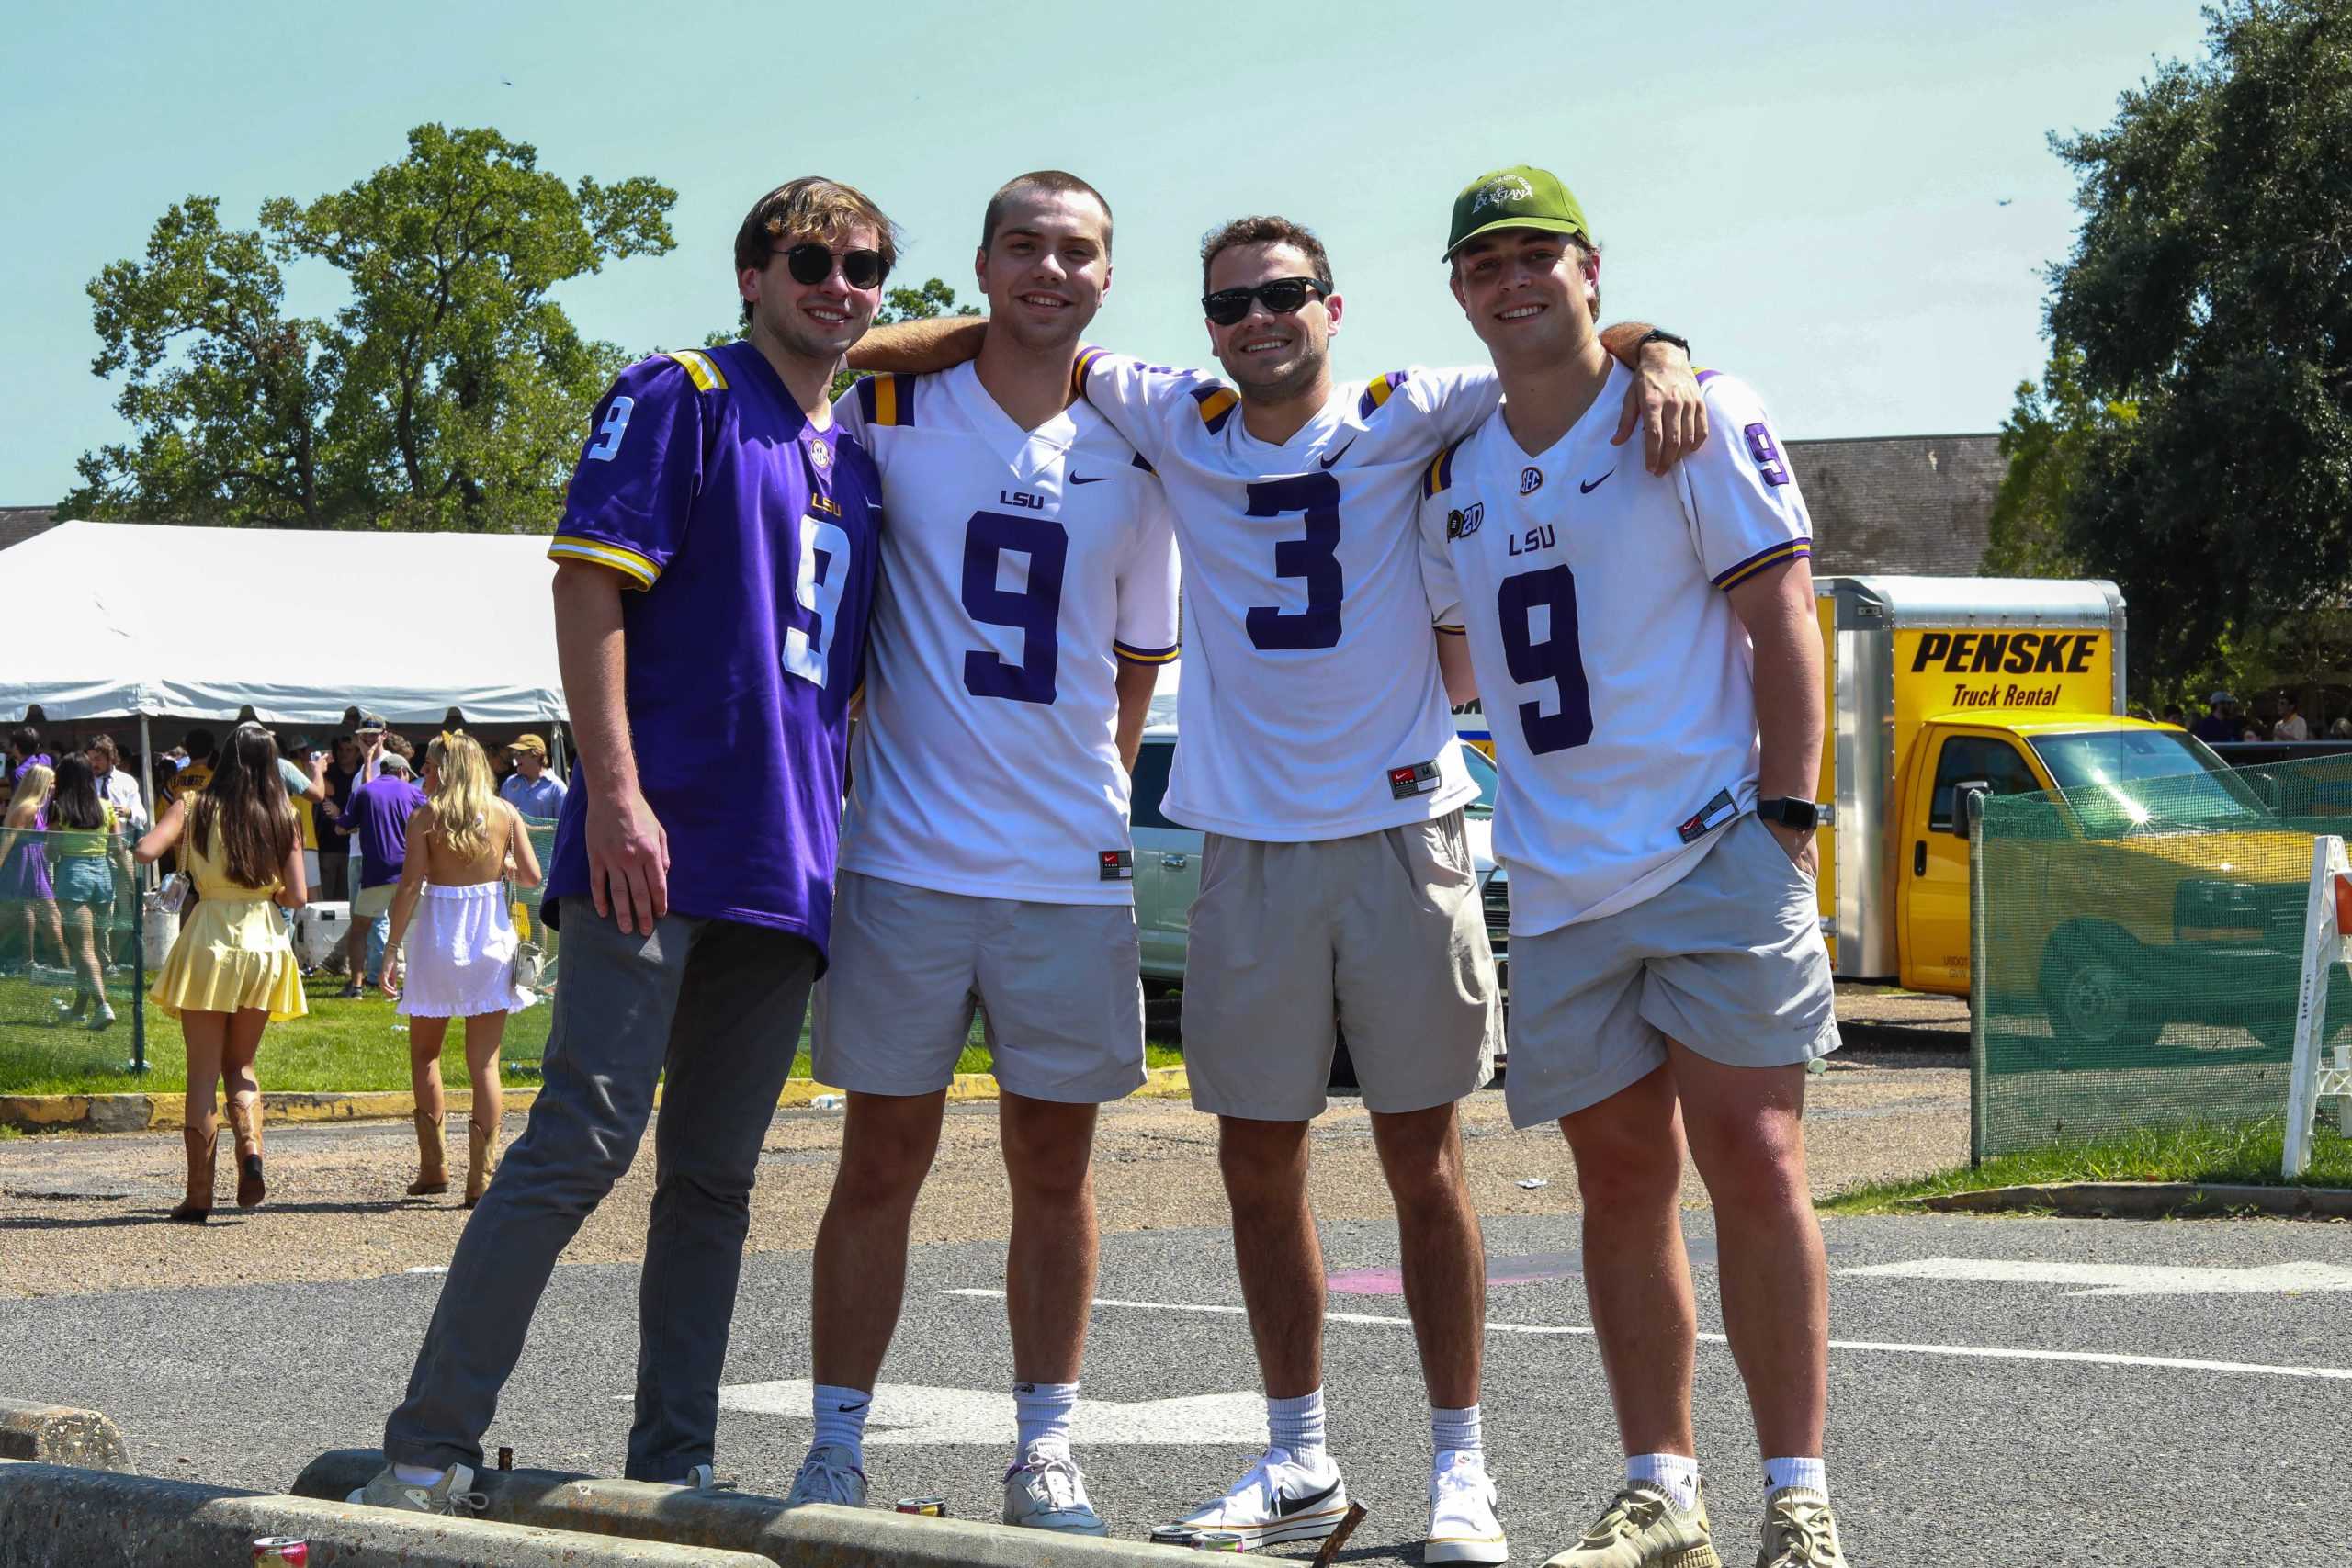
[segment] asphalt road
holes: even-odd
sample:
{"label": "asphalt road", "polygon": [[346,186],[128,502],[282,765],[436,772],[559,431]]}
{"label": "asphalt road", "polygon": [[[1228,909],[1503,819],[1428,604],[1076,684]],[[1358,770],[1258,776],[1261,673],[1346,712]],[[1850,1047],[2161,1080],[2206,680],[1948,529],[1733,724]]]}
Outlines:
{"label": "asphalt road", "polygon": [[[2155,1224],[1908,1217],[1833,1219],[1832,1485],[1857,1565],[2303,1563],[2335,1559],[2352,1529],[2352,1472],[2343,1463],[2352,1380],[2352,1293],[2331,1290],[2211,1292],[2226,1275],[2130,1275],[2142,1286],[2207,1293],[2083,1294],[2084,1284],[1854,1275],[1848,1270],[1939,1258],[2008,1260],[2021,1266],[2237,1269],[2292,1263],[2352,1268],[2352,1227],[2258,1221]],[[437,1275],[405,1273],[305,1282],[123,1291],[0,1303],[0,1357],[8,1395],[98,1406],[122,1424],[140,1470],[278,1490],[320,1450],[374,1443],[440,1288]],[[1573,1540],[1615,1476],[1616,1445],[1577,1278],[1576,1216],[1564,1211],[1489,1221],[1490,1291],[1487,1431],[1519,1562],[1534,1563]],[[875,1494],[943,1493],[958,1517],[993,1517],[1005,1448],[958,1427],[948,1443],[924,1441],[924,1412],[953,1426],[954,1397],[899,1390],[1004,1391],[1011,1377],[999,1301],[985,1293],[1001,1284],[1001,1246],[960,1241],[916,1249],[907,1313],[876,1409]],[[1427,1457],[1425,1408],[1400,1302],[1381,1274],[1396,1263],[1393,1226],[1361,1219],[1326,1227],[1330,1269],[1364,1293],[1336,1294],[1329,1331],[1327,1376],[1334,1450],[1370,1517],[1345,1559],[1417,1562]],[[1145,1229],[1106,1237],[1100,1296],[1096,1315],[1085,1385],[1090,1403],[1250,1394],[1256,1383],[1245,1326],[1238,1302],[1224,1231]],[[489,1442],[513,1445],[521,1464],[616,1473],[628,1421],[638,1269],[615,1262],[560,1268]],[[1100,1441],[1081,1449],[1093,1495],[1115,1532],[1133,1535],[1237,1475],[1251,1453],[1231,1436],[1207,1443]],[[1721,1543],[1744,1562],[1760,1498],[1757,1454],[1728,1351],[1710,1343],[1699,1354],[1699,1431]],[[749,1260],[729,1360],[730,1387],[806,1377],[807,1254],[769,1250]],[[719,1469],[749,1490],[781,1492],[808,1440],[806,1415],[787,1400],[784,1414],[732,1410],[721,1421]],[[1704,1331],[1719,1330],[1709,1213],[1689,1213]],[[2114,1360],[2136,1355],[2284,1370],[2219,1370]],[[1183,1423],[1156,1418],[1133,1434],[1162,1437]]]}

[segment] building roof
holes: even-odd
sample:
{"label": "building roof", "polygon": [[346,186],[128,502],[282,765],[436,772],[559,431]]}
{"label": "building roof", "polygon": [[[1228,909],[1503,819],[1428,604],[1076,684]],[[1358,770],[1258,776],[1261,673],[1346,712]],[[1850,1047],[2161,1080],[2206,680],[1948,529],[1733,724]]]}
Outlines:
{"label": "building roof", "polygon": [[1974,575],[1981,571],[1995,495],[2006,470],[1996,433],[1790,441],[1786,445],[1815,526],[1814,574],[1885,574]]}
{"label": "building roof", "polygon": [[51,505],[0,507],[0,550],[19,544],[56,525]]}

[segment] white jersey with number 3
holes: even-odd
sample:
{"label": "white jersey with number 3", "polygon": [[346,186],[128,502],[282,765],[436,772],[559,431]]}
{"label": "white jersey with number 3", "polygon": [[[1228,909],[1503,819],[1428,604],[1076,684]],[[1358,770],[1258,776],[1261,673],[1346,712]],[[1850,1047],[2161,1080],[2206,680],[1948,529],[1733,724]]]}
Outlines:
{"label": "white jersey with number 3", "polygon": [[1163,368],[1091,348],[1080,359],[1085,393],[1156,468],[1175,513],[1185,570],[1183,675],[1178,696],[1179,742],[1162,809],[1173,819],[1206,830],[1262,841],[1320,841],[1441,817],[1476,798],[1445,701],[1415,557],[1414,512],[1421,471],[1439,447],[1467,434],[1498,402],[1499,386],[1490,371],[1405,370],[1343,387],[1288,443],[1261,443],[1245,431],[1237,393],[1206,372]]}
{"label": "white jersey with number 3", "polygon": [[1022,430],[997,404],[969,364],[938,376],[866,378],[837,400],[835,417],[872,452],[884,483],[879,578],[868,637],[865,712],[854,734],[840,863],[843,869],[947,893],[1052,903],[1132,903],[1127,773],[1116,749],[1116,671],[1121,661],[1159,664],[1177,657],[1177,570],[1172,522],[1160,489],[1125,440],[1082,401],[1034,431]]}
{"label": "white jersey with number 3", "polygon": [[1646,472],[1638,447],[1610,445],[1631,373],[1612,362],[1607,385],[1583,417],[1547,452],[1524,453],[1498,412],[1429,466],[1419,516],[1424,573],[1435,623],[1465,632],[1499,764],[1494,847],[1510,877],[1512,935],[1532,935],[1630,908],[1674,884],[1713,843],[1715,830],[1755,806],[1758,748],[1750,642],[1726,592],[1758,571],[1812,552],[1809,514],[1761,401],[1745,384],[1711,371],[1700,377],[1711,429],[1706,444],[1662,478]]}

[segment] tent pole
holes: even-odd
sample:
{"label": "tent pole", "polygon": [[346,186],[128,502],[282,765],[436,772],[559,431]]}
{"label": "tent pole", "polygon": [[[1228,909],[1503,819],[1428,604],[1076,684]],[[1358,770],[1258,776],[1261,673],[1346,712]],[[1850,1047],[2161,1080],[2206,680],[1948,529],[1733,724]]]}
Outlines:
{"label": "tent pole", "polygon": [[550,739],[551,762],[558,780],[568,782],[568,769],[566,765],[566,752],[562,720],[550,720]]}
{"label": "tent pole", "polygon": [[139,715],[141,750],[141,764],[137,782],[151,829],[158,819],[153,795],[153,756],[148,715],[142,711]]}

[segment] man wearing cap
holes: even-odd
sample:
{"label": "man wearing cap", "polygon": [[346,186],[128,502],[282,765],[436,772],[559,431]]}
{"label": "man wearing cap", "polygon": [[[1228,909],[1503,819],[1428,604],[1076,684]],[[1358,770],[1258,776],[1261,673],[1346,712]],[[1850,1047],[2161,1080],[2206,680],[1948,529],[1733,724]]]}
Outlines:
{"label": "man wearing cap", "polygon": [[1492,355],[1505,395],[1500,409],[1428,464],[1419,523],[1422,572],[1452,700],[1484,699],[1502,779],[1493,842],[1510,893],[1513,989],[1508,1104],[1520,1129],[1557,1121],[1573,1149],[1582,1200],[1586,1289],[1626,1458],[1625,1480],[1594,1525],[1547,1568],[1674,1568],[1717,1560],[1699,1483],[1691,1413],[1696,1308],[1679,1215],[1684,1138],[1713,1203],[1725,1326],[1766,1459],[1762,1565],[1835,1568],[1843,1562],[1822,1459],[1826,1393],[1827,1289],[1823,1245],[1808,1196],[1801,1119],[1808,1065],[1838,1045],[1829,965],[1815,905],[1815,795],[1823,739],[1822,654],[1809,568],[1811,522],[1774,424],[1758,395],[1728,376],[1702,373],[1709,438],[1668,476],[1625,463],[1610,437],[1627,377],[1597,334],[1600,253],[1575,197],[1547,171],[1521,167],[1480,176],[1457,197],[1446,253],[1453,295]]}
{"label": "man wearing cap", "polygon": [[2234,696],[2227,691],[2217,690],[2211,694],[2209,701],[2211,711],[2192,727],[2193,737],[2209,743],[2233,742],[2243,739],[2244,727]]}
{"label": "man wearing cap", "polygon": [[[1208,833],[1188,956],[1183,1020],[1194,1106],[1216,1115],[1238,1268],[1270,1416],[1266,1450],[1231,1486],[1165,1527],[1170,1537],[1212,1529],[1238,1534],[1244,1549],[1330,1535],[1350,1502],[1327,1439],[1321,1370],[1325,1272],[1306,1190],[1309,1122],[1321,1110],[1341,1024],[1398,1215],[1406,1297],[1420,1353],[1433,1449],[1425,1562],[1499,1562],[1509,1554],[1485,1461],[1478,1397],[1484,1309],[1482,1242],[1464,1181],[1455,1103],[1490,1077],[1498,992],[1462,811],[1477,792],[1459,752],[1413,560],[1416,489],[1429,453],[1471,430],[1496,405],[1499,386],[1490,371],[1397,370],[1365,382],[1335,383],[1329,350],[1343,312],[1328,255],[1312,231],[1288,219],[1238,219],[1207,236],[1201,253],[1209,343],[1233,386],[1206,372],[1167,369],[1095,349],[1080,351],[1080,389],[1159,476],[1173,509],[1184,577],[1188,678],[1179,690],[1181,743],[1162,810]],[[926,322],[886,329],[873,368],[940,370],[976,352],[984,326]],[[1654,347],[1644,390],[1657,414],[1651,452],[1666,467],[1699,400],[1680,348]],[[1626,355],[1640,358],[1645,328],[1618,329]],[[1628,434],[1645,394],[1629,400]]]}
{"label": "man wearing cap", "polygon": [[507,750],[516,767],[501,784],[499,794],[526,818],[548,821],[558,819],[567,792],[565,784],[548,771],[548,750],[545,739],[535,734],[521,735]]}

